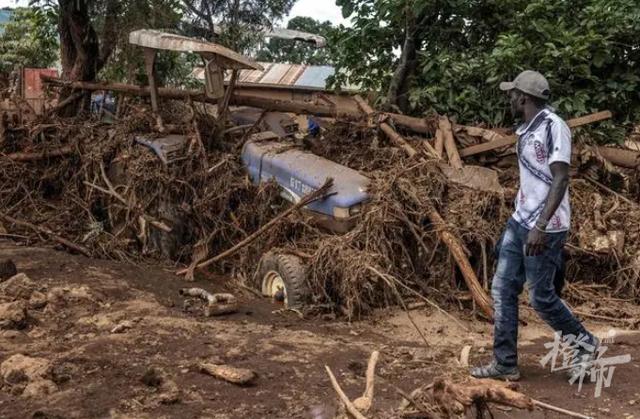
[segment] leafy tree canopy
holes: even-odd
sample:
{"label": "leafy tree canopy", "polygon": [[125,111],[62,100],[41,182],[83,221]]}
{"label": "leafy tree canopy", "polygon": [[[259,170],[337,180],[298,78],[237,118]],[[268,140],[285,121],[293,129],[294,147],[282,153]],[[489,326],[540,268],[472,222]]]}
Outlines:
{"label": "leafy tree canopy", "polygon": [[353,28],[342,28],[333,39],[336,62],[340,70],[337,83],[348,80],[372,89],[386,89],[392,81],[395,69],[405,53],[398,55],[408,34],[415,38],[415,68],[406,75],[409,80],[408,88],[400,93],[409,99],[408,111],[418,114],[431,110],[452,115],[464,122],[485,122],[491,125],[501,125],[509,122],[503,94],[497,88],[500,81],[513,79],[523,69],[535,69],[546,75],[552,87],[552,103],[564,117],[581,115],[598,110],[611,109],[621,122],[637,120],[640,114],[640,10],[637,0],[571,0],[550,2],[545,0],[415,0],[337,0],[345,16],[353,15]]}

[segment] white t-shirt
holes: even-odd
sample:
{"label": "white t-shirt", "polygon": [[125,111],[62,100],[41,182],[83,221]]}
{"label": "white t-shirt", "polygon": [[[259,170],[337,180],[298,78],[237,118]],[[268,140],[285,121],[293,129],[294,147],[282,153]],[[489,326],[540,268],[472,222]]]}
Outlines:
{"label": "white t-shirt", "polygon": [[[520,177],[520,186],[515,204],[515,211],[512,217],[521,225],[528,229],[533,229],[535,224],[543,209],[549,192],[553,177],[550,170],[550,164],[556,162],[564,162],[570,165],[571,155],[571,131],[567,124],[549,108],[545,108],[538,113],[529,124],[523,124],[515,131],[518,136],[517,149]],[[549,221],[546,232],[560,232],[569,230],[571,214],[569,200],[569,193],[567,189],[559,207]]]}

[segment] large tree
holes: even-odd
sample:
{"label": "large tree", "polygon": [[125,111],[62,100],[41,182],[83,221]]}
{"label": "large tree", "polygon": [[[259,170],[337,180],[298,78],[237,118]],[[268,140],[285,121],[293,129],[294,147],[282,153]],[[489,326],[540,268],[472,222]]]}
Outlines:
{"label": "large tree", "polygon": [[345,16],[352,16],[353,28],[343,28],[333,40],[334,58],[339,69],[338,77],[387,93],[384,101],[407,112],[420,113],[433,109],[439,112],[452,114],[467,122],[482,121],[492,124],[508,123],[503,95],[497,89],[498,81],[512,78],[520,71],[527,68],[537,69],[547,75],[552,85],[554,105],[566,116],[583,114],[598,109],[611,109],[622,121],[640,117],[640,37],[640,11],[637,0],[579,0],[552,2],[544,0],[497,0],[483,1],[449,0],[338,0]]}

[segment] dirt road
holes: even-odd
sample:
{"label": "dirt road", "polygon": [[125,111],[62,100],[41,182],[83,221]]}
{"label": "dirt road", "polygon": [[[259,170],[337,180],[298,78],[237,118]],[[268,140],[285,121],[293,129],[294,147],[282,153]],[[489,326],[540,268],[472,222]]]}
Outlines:
{"label": "dirt road", "polygon": [[[27,327],[21,330],[0,330],[0,364],[18,353],[48,365],[47,386],[4,385],[0,391],[0,418],[87,418],[92,417],[179,418],[333,418],[337,401],[323,367],[329,364],[348,395],[354,399],[363,391],[366,360],[373,349],[381,352],[374,403],[370,417],[394,418],[401,399],[393,385],[408,392],[440,375],[464,373],[455,361],[464,345],[473,345],[471,362],[490,357],[491,326],[458,314],[462,326],[435,310],[420,309],[411,313],[430,342],[427,348],[402,311],[381,311],[365,321],[350,323],[323,318],[301,319],[293,312],[275,312],[279,307],[248,293],[241,295],[237,289],[225,289],[223,277],[195,284],[209,290],[233,292],[242,299],[239,313],[211,319],[184,309],[178,290],[187,285],[168,270],[89,259],[45,248],[23,247],[0,241],[0,258],[11,257],[48,301],[28,309]],[[552,334],[526,311],[522,311],[529,325],[521,330],[522,390],[534,398],[597,417],[640,418],[640,364],[640,335],[619,331],[607,355],[631,354],[632,362],[617,368],[610,387],[595,399],[593,385],[587,383],[580,392],[560,375],[538,365]],[[199,360],[253,369],[258,377],[252,386],[240,387],[201,373],[198,367]],[[561,416],[540,412],[503,411],[492,409],[496,417],[549,418]],[[611,329],[607,324],[588,324],[601,335]],[[123,331],[111,333],[118,324]]]}

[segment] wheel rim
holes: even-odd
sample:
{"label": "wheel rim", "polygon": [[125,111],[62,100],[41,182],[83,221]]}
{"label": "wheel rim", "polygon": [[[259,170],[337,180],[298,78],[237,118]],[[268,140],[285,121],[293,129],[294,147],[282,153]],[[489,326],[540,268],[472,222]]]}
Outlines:
{"label": "wheel rim", "polygon": [[262,283],[262,291],[263,295],[273,298],[278,291],[282,290],[284,294],[284,305],[287,306],[288,302],[287,292],[285,283],[283,279],[279,273],[275,271],[269,271],[264,275]]}

